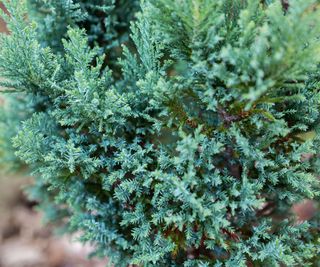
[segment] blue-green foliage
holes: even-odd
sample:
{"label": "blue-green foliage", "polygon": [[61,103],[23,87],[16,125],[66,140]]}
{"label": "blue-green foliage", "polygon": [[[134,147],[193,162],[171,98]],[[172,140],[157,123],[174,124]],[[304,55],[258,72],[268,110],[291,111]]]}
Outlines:
{"label": "blue-green foliage", "polygon": [[27,108],[26,102],[22,99],[11,97],[7,95],[5,98],[1,97],[0,102],[1,107],[0,110],[0,164],[1,172],[11,170],[11,169],[15,171],[25,165],[15,156],[15,150],[12,145],[12,138],[16,135],[19,130],[21,124],[21,120],[26,118],[26,114],[28,113]]}
{"label": "blue-green foliage", "polygon": [[[320,96],[318,67],[320,56],[320,14],[315,0],[291,0],[289,9],[285,11],[280,1],[184,0],[146,0],[131,29],[135,48],[125,47],[120,62],[121,70],[108,62],[108,56],[100,52],[113,47],[114,39],[124,35],[113,35],[116,24],[107,24],[113,29],[103,34],[98,27],[96,35],[93,30],[98,14],[92,12],[87,23],[77,23],[74,14],[84,5],[80,2],[55,1],[63,6],[72,5],[70,16],[63,15],[63,21],[73,20],[67,33],[58,30],[61,35],[39,37],[38,31],[48,32],[57,30],[49,22],[45,27],[25,22],[25,6],[20,0],[7,2],[13,19],[7,19],[11,35],[1,37],[0,68],[6,86],[36,99],[41,96],[44,106],[24,121],[14,141],[18,156],[33,168],[40,188],[51,190],[49,196],[42,190],[34,190],[34,196],[45,195],[45,203],[53,206],[51,215],[67,216],[70,230],[82,232],[82,241],[94,243],[98,256],[108,256],[116,266],[138,265],[146,266],[295,266],[319,264],[319,217],[308,223],[297,224],[291,210],[292,205],[305,199],[319,200],[319,111]],[[113,1],[100,1],[102,10],[109,13],[107,4]],[[118,1],[120,10],[126,5],[125,1]],[[62,44],[63,50],[56,51],[55,44]],[[38,24],[44,19],[38,16]],[[313,138],[304,138],[312,133]],[[59,210],[60,205],[68,209]]]}

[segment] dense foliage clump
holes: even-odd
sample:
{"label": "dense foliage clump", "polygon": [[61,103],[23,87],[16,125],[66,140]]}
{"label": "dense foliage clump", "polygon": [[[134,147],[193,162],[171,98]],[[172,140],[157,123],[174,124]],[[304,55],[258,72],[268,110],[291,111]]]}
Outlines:
{"label": "dense foliage clump", "polygon": [[319,201],[320,100],[319,73],[320,49],[320,10],[316,0],[269,1],[243,0],[190,0],[100,1],[24,1],[12,0],[6,3],[11,16],[6,18],[11,35],[1,37],[0,64],[2,83],[27,112],[22,114],[6,136],[12,136],[17,155],[30,166],[36,177],[36,184],[30,192],[37,198],[50,219],[65,222],[69,231],[81,231],[83,241],[94,243],[97,256],[108,256],[117,267],[135,264],[141,266],[282,266],[316,265],[320,263],[319,218],[315,216],[309,222],[297,223],[291,206],[305,199],[313,199],[316,206]]}

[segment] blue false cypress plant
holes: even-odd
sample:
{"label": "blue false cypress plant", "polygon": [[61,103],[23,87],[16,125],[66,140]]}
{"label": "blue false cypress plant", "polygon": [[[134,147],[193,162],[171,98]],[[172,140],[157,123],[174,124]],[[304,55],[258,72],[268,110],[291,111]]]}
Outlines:
{"label": "blue false cypress plant", "polygon": [[22,95],[38,103],[24,120],[14,139],[17,155],[34,170],[38,186],[37,194],[47,212],[60,209],[66,217],[70,231],[80,231],[84,242],[94,243],[98,256],[108,257],[115,266],[137,265],[142,266],[316,266],[320,263],[319,217],[315,216],[309,223],[297,223],[291,207],[306,198],[319,203],[320,91],[319,87],[320,33],[320,12],[317,0],[267,1],[245,0],[145,0],[131,27],[131,42],[128,38],[128,21],[133,19],[137,3],[124,1],[94,1],[95,7],[85,1],[29,1],[30,20],[26,21],[26,4],[17,0],[6,2],[12,18],[6,17],[11,35],[1,37],[0,68],[4,86],[13,91],[18,99]]}

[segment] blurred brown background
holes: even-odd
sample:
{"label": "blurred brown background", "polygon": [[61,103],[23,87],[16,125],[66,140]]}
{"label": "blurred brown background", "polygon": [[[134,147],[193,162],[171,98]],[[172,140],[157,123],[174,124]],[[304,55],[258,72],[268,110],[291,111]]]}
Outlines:
{"label": "blurred brown background", "polygon": [[[0,32],[6,32],[6,29],[4,21],[0,18]],[[4,6],[1,2],[0,0],[0,8],[3,9],[4,9]]]}
{"label": "blurred brown background", "polygon": [[92,248],[78,243],[75,236],[56,236],[51,226],[44,226],[41,214],[35,210],[35,203],[28,201],[23,192],[22,188],[32,181],[31,178],[15,176],[3,173],[0,177],[0,267],[104,267],[106,262],[95,260],[89,260],[85,257],[91,252]]}

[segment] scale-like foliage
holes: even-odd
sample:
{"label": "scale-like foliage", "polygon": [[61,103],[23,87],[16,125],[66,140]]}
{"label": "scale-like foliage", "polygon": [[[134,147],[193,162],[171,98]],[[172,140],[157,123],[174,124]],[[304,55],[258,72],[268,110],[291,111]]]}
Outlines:
{"label": "scale-like foliage", "polygon": [[[32,116],[24,121],[14,141],[18,156],[33,168],[39,185],[33,191],[53,218],[66,216],[70,231],[81,231],[83,241],[94,243],[98,256],[108,256],[116,266],[138,265],[148,266],[289,266],[319,264],[319,218],[315,217],[308,223],[296,223],[291,207],[304,199],[319,200],[320,95],[318,67],[320,58],[320,11],[316,0],[292,0],[288,6],[279,1],[230,0],[147,0],[141,3],[142,8],[131,28],[133,45],[125,46],[120,61],[121,70],[108,60],[110,54],[119,55],[119,43],[123,43],[127,23],[134,15],[126,16],[126,1],[97,1],[95,9],[84,1],[52,1],[69,12],[54,12],[48,17],[37,16],[38,27],[25,21],[25,5],[12,0],[8,4],[12,19],[7,18],[11,35],[1,38],[0,67],[7,87],[26,94],[40,104]],[[53,7],[46,1],[34,1],[41,7]],[[100,20],[107,15],[103,28]],[[56,31],[60,34],[39,35]]]}

